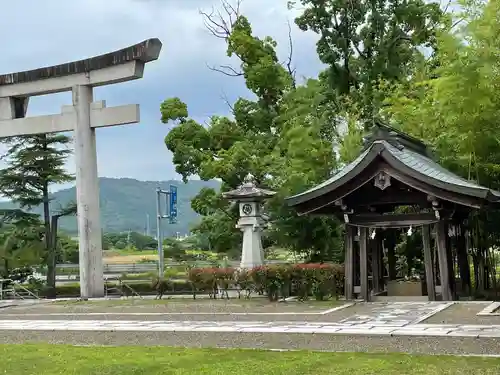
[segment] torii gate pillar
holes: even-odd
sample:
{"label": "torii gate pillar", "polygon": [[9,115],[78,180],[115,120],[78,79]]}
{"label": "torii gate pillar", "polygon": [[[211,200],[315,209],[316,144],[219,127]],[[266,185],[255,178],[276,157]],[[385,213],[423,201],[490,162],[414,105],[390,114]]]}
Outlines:
{"label": "torii gate pillar", "polygon": [[[95,128],[135,123],[139,122],[139,105],[129,105],[107,108],[104,101],[93,102],[93,87],[117,83],[142,78],[145,64],[158,58],[162,45],[158,39],[150,39],[138,44],[104,55],[60,65],[4,75],[0,75],[0,137],[16,136],[74,131],[78,217],[80,285],[82,298],[97,297],[104,297],[104,288],[100,215]],[[73,106],[63,106],[61,114],[44,116],[25,117],[29,97],[54,93],[72,90],[73,98]]]}
{"label": "torii gate pillar", "polygon": [[102,233],[100,221],[99,192],[97,162],[95,129],[91,128],[90,114],[93,97],[92,87],[88,86],[78,85],[72,88],[73,104],[76,114],[76,125],[74,131],[74,138],[76,173],[76,190],[78,213],[79,255],[81,290],[81,296],[87,296],[100,297],[105,295],[104,286],[102,252]]}

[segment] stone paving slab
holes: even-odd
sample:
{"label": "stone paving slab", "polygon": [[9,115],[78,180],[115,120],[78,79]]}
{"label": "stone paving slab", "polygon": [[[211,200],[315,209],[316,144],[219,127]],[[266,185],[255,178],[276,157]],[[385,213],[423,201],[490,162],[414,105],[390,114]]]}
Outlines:
{"label": "stone paving slab", "polygon": [[449,302],[390,302],[388,303],[370,303],[366,304],[372,308],[363,314],[355,314],[339,321],[341,322],[354,325],[363,324],[369,324],[381,326],[388,325],[405,326],[409,324],[414,324],[423,320],[429,316],[450,306]]}
{"label": "stone paving slab", "polygon": [[476,315],[479,316],[487,316],[485,317],[492,316],[500,316],[500,302],[493,302],[487,306]]}
{"label": "stone paving slab", "polygon": [[157,307],[148,306],[137,309],[133,306],[118,309],[100,307],[101,311],[76,309],[72,307],[66,308],[54,305],[49,308],[43,306],[27,309],[6,309],[0,313],[0,319],[12,320],[16,319],[25,320],[130,320],[167,321],[179,320],[202,321],[210,320],[239,322],[256,320],[263,321],[330,322],[341,322],[345,325],[396,326],[403,326],[420,321],[436,311],[443,309],[448,304],[440,302],[423,302],[411,303],[405,302],[403,303],[365,303],[349,304],[318,312],[290,312],[288,307],[278,312],[255,312],[250,308],[243,312],[193,312],[189,309],[183,312],[167,312],[165,305]]}
{"label": "stone paving slab", "polygon": [[477,303],[460,302],[462,303],[455,303],[448,308],[435,314],[434,314],[424,321],[424,323],[435,324],[456,324],[479,325],[500,325],[500,315],[497,316],[492,314],[480,315],[483,310],[491,305],[491,302]]}
{"label": "stone paving slab", "polygon": [[441,325],[417,325],[401,327],[395,326],[376,327],[365,324],[346,326],[339,324],[326,322],[317,324],[303,323],[302,325],[286,324],[282,322],[247,322],[243,323],[202,321],[196,322],[183,321],[157,322],[123,321],[97,321],[87,320],[83,321],[53,320],[38,321],[22,320],[2,320],[0,324],[0,330],[4,331],[13,330],[19,331],[28,330],[69,331],[159,331],[175,332],[179,331],[190,332],[223,332],[246,333],[294,333],[327,334],[362,335],[368,336],[373,335],[402,336],[471,337],[500,337],[500,326],[482,327],[462,325],[457,326]]}
{"label": "stone paving slab", "polygon": [[338,302],[320,304],[303,302],[271,303],[265,299],[251,300],[207,300],[167,301],[137,300],[109,301],[105,300],[92,302],[60,301],[41,300],[36,304],[31,303],[27,305],[18,303],[7,309],[0,309],[0,317],[6,314],[14,313],[21,314],[83,314],[90,313],[103,315],[112,313],[117,314],[176,314],[180,315],[199,314],[248,314],[309,315],[322,314],[328,311],[335,311],[340,307]]}

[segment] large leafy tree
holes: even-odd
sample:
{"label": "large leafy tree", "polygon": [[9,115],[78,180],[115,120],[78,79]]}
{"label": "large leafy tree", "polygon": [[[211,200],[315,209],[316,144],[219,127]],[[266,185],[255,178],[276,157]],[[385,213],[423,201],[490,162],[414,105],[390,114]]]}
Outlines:
{"label": "large leafy tree", "polygon": [[4,196],[19,204],[22,209],[30,209],[35,206],[43,205],[43,218],[45,249],[49,267],[47,281],[55,293],[55,270],[53,262],[56,243],[52,228],[49,189],[51,185],[72,181],[74,177],[65,170],[64,165],[71,151],[67,146],[72,139],[62,134],[41,134],[39,135],[6,138],[2,142],[8,146],[4,159],[6,167],[0,171],[0,193]]}
{"label": "large leafy tree", "polygon": [[438,3],[421,0],[410,0],[406,1],[388,0],[299,0],[290,4],[301,3],[303,13],[294,21],[303,30],[311,30],[319,34],[320,38],[317,44],[317,50],[320,60],[329,66],[324,74],[330,85],[341,96],[351,96],[361,104],[360,108],[364,119],[371,120],[377,113],[386,93],[380,85],[383,81],[397,82],[413,73],[414,59],[420,55],[421,47],[434,47],[436,31],[440,28],[443,14]]}
{"label": "large leafy tree", "polygon": [[[161,106],[162,122],[172,122],[176,125],[164,140],[172,155],[177,172],[185,179],[196,174],[203,179],[219,178],[222,182],[222,191],[235,188],[242,183],[248,172],[253,175],[258,185],[276,190],[278,194],[267,204],[272,224],[269,234],[281,245],[300,251],[317,252],[330,255],[338,249],[339,228],[334,220],[298,217],[285,206],[283,198],[306,188],[327,178],[335,167],[335,159],[332,142],[336,134],[336,116],[330,100],[328,87],[318,80],[311,80],[302,85],[297,85],[290,64],[280,64],[276,51],[276,42],[270,37],[260,38],[254,35],[249,20],[227,3],[222,2],[228,14],[227,20],[206,14],[205,22],[214,35],[223,38],[227,45],[227,56],[239,58],[240,63],[239,70],[225,67],[224,73],[244,77],[247,88],[256,96],[254,100],[240,98],[232,106],[232,118],[215,116],[210,119],[208,126],[203,126],[189,117],[187,106],[178,98],[167,99]],[[237,217],[237,210],[213,191],[205,190],[192,203],[193,209],[206,217],[196,230],[207,233],[212,248],[222,251],[239,242],[239,234],[234,227]]]}
{"label": "large leafy tree", "polygon": [[[419,69],[409,81],[397,84],[393,95],[387,99],[386,115],[398,126],[407,132],[425,140],[433,147],[442,163],[465,178],[478,181],[482,185],[498,189],[500,185],[500,128],[498,124],[500,113],[500,26],[498,22],[500,7],[499,2],[485,2],[467,1],[462,3],[462,25],[450,32],[444,32],[439,35],[436,52],[428,59],[419,65]],[[498,211],[479,211],[470,217],[469,230],[473,239],[471,248],[475,267],[476,287],[482,290],[488,278],[485,266],[491,245],[498,246],[500,237],[496,223],[500,217]]]}
{"label": "large leafy tree", "polygon": [[390,116],[406,130],[433,145],[444,163],[465,177],[476,180],[485,185],[498,188],[500,179],[498,164],[500,160],[499,143],[500,128],[497,123],[500,112],[500,96],[498,90],[500,86],[500,39],[499,35],[500,29],[497,18],[500,7],[497,2],[471,2],[463,4],[465,9],[461,16],[464,20],[463,26],[458,28],[454,32],[441,34],[437,50],[433,58],[421,64],[419,72],[408,82],[398,85],[393,96],[389,98],[387,110]]}

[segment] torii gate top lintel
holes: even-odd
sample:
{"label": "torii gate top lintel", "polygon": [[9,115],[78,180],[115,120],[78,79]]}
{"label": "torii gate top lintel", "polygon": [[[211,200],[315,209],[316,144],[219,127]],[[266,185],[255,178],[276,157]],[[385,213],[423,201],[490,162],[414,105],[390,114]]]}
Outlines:
{"label": "torii gate top lintel", "polygon": [[97,86],[116,83],[141,78],[143,73],[144,64],[158,59],[162,46],[161,41],[157,38],[152,38],[131,46],[109,53],[77,61],[25,71],[0,75],[0,97],[26,97],[66,91],[70,91],[74,85],[82,85]]}

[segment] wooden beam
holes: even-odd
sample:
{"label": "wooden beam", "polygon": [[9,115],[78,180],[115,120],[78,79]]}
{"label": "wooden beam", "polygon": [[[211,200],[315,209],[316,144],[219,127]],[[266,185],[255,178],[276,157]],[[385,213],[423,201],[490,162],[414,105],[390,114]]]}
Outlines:
{"label": "wooden beam", "polygon": [[367,250],[368,242],[368,228],[363,227],[359,228],[360,232],[360,239],[359,243],[360,251],[360,273],[361,297],[365,302],[369,302],[370,298],[370,292],[368,282],[368,248]]}
{"label": "wooden beam", "polygon": [[353,225],[357,225],[369,227],[391,227],[418,226],[437,222],[437,220],[434,213],[419,213],[415,214],[356,214],[349,215],[349,223]]}
{"label": "wooden beam", "polygon": [[435,286],[435,282],[433,262],[432,258],[430,232],[430,225],[424,225],[422,229],[422,235],[424,258],[425,270],[427,289],[428,297],[429,301],[436,301]]}
{"label": "wooden beam", "polygon": [[[356,207],[369,206],[392,205],[419,205],[423,208],[429,206],[430,208],[430,202],[427,201],[426,197],[423,193],[419,192],[384,191],[376,192],[373,194],[366,194],[366,190],[364,194],[360,192],[355,192],[347,198],[345,200],[347,206],[352,208]],[[376,187],[374,190],[378,190]]]}

